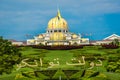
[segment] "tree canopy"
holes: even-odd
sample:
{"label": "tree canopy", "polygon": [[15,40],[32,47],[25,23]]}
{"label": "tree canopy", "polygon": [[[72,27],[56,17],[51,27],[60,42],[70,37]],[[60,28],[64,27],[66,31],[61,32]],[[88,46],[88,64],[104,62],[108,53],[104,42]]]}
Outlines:
{"label": "tree canopy", "polygon": [[11,42],[7,40],[2,38],[1,36],[0,39],[0,74],[5,73],[11,73],[12,70],[14,65],[17,63],[19,63],[21,59],[21,54],[19,49],[14,46],[13,46]]}

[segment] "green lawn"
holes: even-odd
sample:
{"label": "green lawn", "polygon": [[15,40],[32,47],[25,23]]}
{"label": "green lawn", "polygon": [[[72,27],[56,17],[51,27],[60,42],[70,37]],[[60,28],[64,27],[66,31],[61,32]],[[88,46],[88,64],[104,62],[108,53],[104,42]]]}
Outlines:
{"label": "green lawn", "polygon": [[[45,78],[49,78],[44,75],[40,73],[40,75],[44,78],[39,79],[32,75],[33,77],[31,79],[27,77],[22,76],[22,72],[32,72],[32,74],[34,74],[33,71],[36,70],[42,70],[53,69],[60,70],[58,69],[71,70],[79,70],[81,71],[72,76],[75,77],[80,77],[77,75],[81,74],[79,75],[83,74],[80,72],[85,69],[86,71],[87,69],[86,75],[88,76],[84,76],[81,80],[107,80],[108,77],[108,80],[118,80],[120,79],[118,75],[120,75],[120,73],[106,72],[106,67],[109,57],[120,57],[120,48],[116,49],[103,49],[99,46],[91,46],[93,47],[87,46],[82,49],[65,50],[50,50],[40,49],[36,49],[29,47],[23,47],[22,46],[21,51],[23,58],[23,59],[28,58],[31,60],[30,63],[30,64],[34,64],[34,61],[32,60],[37,60],[37,62],[39,62],[39,58],[42,58],[44,66],[42,67],[38,66],[40,67],[31,68],[29,67],[21,68],[20,70],[16,71],[16,65],[14,68],[12,73],[8,75],[9,74],[2,74],[4,75],[0,76],[0,80],[14,80],[16,76],[17,77],[23,77],[15,80],[18,80],[36,80],[41,80]],[[97,61],[97,59],[101,58],[102,57],[104,58],[103,62],[103,66],[99,67],[96,67],[96,66],[92,69],[90,70],[95,71],[99,71],[100,73],[99,75],[93,78],[87,78],[93,73],[89,72],[90,63],[92,60],[95,64]],[[75,58],[80,60],[82,61],[81,59],[84,54],[85,57],[86,65],[82,66],[72,66],[66,65],[66,62],[70,63],[78,63],[77,60],[75,62],[71,62],[73,61],[71,59]],[[54,62],[52,63],[57,64],[57,61],[59,61],[59,65],[54,66],[50,68],[49,62]],[[61,74],[62,75],[65,77],[65,75],[60,73],[62,72],[60,71],[58,71],[54,76],[54,78],[58,77],[57,75]],[[103,79],[103,76],[105,76],[105,79]],[[100,78],[101,76],[102,74],[102,78]],[[90,59],[92,58],[93,60]]]}

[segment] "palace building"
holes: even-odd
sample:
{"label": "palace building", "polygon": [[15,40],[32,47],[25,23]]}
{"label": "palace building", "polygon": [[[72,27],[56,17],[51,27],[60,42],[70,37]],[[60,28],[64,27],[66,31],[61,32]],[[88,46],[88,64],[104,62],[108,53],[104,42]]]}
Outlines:
{"label": "palace building", "polygon": [[57,15],[48,22],[48,26],[46,32],[46,33],[39,34],[39,35],[34,37],[34,39],[28,39],[27,41],[27,45],[41,45],[39,44],[46,45],[78,45],[85,44],[89,44],[89,39],[87,38],[82,38],[80,34],[77,34],[69,32],[69,28],[67,22],[61,15],[59,10],[58,9]]}
{"label": "palace building", "polygon": [[109,36],[103,39],[104,40],[94,41],[93,41],[89,43],[95,45],[108,44],[112,42],[116,39],[120,42],[120,36],[116,34],[113,34]]}

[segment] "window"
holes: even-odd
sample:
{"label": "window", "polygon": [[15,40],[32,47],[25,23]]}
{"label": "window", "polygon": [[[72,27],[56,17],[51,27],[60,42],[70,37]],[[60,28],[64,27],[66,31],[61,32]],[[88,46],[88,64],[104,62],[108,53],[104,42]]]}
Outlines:
{"label": "window", "polygon": [[58,31],[61,32],[61,30]]}
{"label": "window", "polygon": [[54,30],[54,32],[57,32],[57,30]]}

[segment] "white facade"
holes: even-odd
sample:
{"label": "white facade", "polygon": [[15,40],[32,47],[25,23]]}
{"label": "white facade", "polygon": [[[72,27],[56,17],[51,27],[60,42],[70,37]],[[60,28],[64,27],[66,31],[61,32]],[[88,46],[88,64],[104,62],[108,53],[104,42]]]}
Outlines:
{"label": "white facade", "polygon": [[[60,40],[59,42],[63,44],[61,45],[71,45],[78,44],[76,45],[85,44],[89,44],[89,38],[81,38],[81,36],[77,35],[77,37],[75,38],[73,38],[73,34],[69,34],[69,36],[67,32],[66,36],[66,40]],[[47,45],[53,45],[55,41],[51,41],[50,39],[50,35],[48,33],[44,33],[44,37],[40,37],[40,39],[37,35],[35,38],[36,39],[28,39],[27,41],[27,45],[40,45],[38,44]]]}

